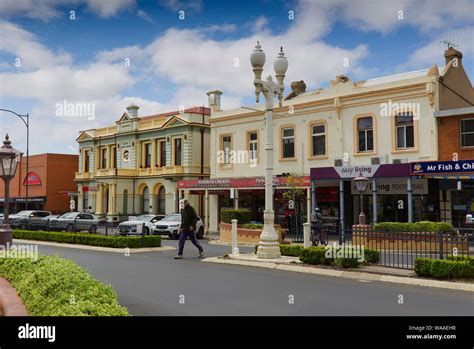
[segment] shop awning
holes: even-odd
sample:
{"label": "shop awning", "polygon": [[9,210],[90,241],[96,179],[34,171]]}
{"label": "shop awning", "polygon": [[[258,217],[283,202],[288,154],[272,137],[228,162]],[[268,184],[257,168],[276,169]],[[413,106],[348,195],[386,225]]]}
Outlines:
{"label": "shop awning", "polygon": [[[217,190],[222,189],[263,189],[265,186],[265,177],[249,177],[247,178],[220,178],[196,180],[182,180],[178,182],[178,189],[184,190],[185,189],[213,189]],[[293,181],[289,186],[302,187],[310,187],[310,176],[303,176],[301,177],[292,177]],[[273,186],[277,188],[284,188],[288,187],[288,177],[284,176],[275,176],[273,179]]]}
{"label": "shop awning", "polygon": [[410,177],[410,164],[406,163],[407,164],[393,164],[371,165],[346,166],[334,167],[329,167],[311,168],[310,175],[311,180],[336,179],[353,179],[361,174],[366,177],[370,178],[375,177],[375,178],[390,177]]}

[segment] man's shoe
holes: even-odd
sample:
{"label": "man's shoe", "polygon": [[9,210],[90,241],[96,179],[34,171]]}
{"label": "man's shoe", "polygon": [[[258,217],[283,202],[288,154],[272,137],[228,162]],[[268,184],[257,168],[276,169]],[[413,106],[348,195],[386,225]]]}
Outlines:
{"label": "man's shoe", "polygon": [[184,258],[180,255],[178,255],[173,258],[175,259],[180,259]]}
{"label": "man's shoe", "polygon": [[199,258],[204,258],[204,251],[200,251],[199,254]]}

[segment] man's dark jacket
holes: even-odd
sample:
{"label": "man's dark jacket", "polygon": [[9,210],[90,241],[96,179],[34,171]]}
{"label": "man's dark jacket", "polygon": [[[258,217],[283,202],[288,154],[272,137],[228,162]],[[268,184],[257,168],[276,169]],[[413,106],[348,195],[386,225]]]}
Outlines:
{"label": "man's dark jacket", "polygon": [[198,217],[194,209],[191,205],[186,205],[183,210],[182,208],[181,215],[182,218],[181,223],[181,228],[187,232],[192,225],[194,231],[195,229],[196,231],[196,224],[198,220]]}

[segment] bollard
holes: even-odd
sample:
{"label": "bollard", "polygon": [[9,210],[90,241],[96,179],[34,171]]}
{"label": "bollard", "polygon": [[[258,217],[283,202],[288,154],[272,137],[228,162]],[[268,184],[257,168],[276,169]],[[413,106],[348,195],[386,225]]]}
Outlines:
{"label": "bollard", "polygon": [[307,248],[311,246],[311,228],[309,223],[304,223],[303,225],[304,243],[304,248]]}
{"label": "bollard", "polygon": [[232,255],[237,256],[239,255],[239,249],[237,245],[237,222],[239,222],[235,219],[233,219],[231,220],[232,224]]}

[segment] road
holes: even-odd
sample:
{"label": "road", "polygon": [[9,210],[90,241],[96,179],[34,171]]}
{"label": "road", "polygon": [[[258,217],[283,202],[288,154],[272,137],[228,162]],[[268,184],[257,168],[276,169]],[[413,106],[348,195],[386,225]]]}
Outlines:
{"label": "road", "polygon": [[[474,315],[474,304],[472,294],[467,292],[376,282],[371,282],[248,267],[207,263],[202,263],[197,257],[197,250],[187,241],[183,260],[174,260],[175,251],[148,253],[132,253],[129,257],[119,253],[90,251],[39,245],[39,252],[45,254],[59,254],[75,261],[88,270],[98,279],[112,285],[116,290],[120,304],[128,308],[131,315],[316,315],[441,315]],[[230,247],[212,245],[202,240],[207,256],[217,256],[230,252]],[[177,247],[177,241],[165,239],[163,244]],[[241,253],[253,251],[251,247],[241,247]],[[399,295],[403,295],[403,304],[399,304]]]}

